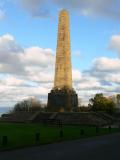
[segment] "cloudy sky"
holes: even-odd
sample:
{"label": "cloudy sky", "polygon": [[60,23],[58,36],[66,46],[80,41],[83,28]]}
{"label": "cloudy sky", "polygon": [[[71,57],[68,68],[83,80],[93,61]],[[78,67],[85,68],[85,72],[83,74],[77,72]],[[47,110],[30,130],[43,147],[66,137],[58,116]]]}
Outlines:
{"label": "cloudy sky", "polygon": [[0,106],[10,106],[24,98],[34,96],[46,102],[48,93],[53,86],[55,57],[57,37],[58,18],[58,14],[61,9],[64,8],[68,10],[70,14],[71,42],[71,48],[73,72],[73,85],[82,101],[82,103],[86,103],[90,97],[97,93],[101,92],[109,96],[115,94],[120,93],[120,8],[120,0],[0,0]]}

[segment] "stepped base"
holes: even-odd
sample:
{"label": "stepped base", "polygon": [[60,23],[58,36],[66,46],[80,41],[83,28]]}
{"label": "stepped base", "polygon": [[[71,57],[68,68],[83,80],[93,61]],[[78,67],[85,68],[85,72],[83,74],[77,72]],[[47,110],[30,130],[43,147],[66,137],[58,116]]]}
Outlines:
{"label": "stepped base", "polygon": [[51,90],[50,94],[49,92],[48,95],[48,102],[47,106],[49,111],[58,112],[62,112],[66,111],[70,112],[73,111],[77,111],[78,103],[78,97],[75,91],[73,90],[68,90],[64,89],[60,90],[55,89],[57,90]]}

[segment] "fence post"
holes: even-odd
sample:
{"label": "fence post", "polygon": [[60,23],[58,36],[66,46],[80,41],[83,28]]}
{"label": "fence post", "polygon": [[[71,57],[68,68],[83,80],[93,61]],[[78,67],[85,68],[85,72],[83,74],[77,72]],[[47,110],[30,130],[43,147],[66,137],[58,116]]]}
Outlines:
{"label": "fence post", "polygon": [[111,129],[112,129],[110,125],[108,128],[109,129],[109,133],[111,133]]}
{"label": "fence post", "polygon": [[60,132],[59,137],[60,135],[60,139],[63,139],[63,130],[61,128]]}
{"label": "fence post", "polygon": [[3,136],[2,139],[2,146],[5,146],[3,147],[7,146],[8,142],[8,140],[7,136]]}
{"label": "fence post", "polygon": [[96,133],[99,133],[99,128],[100,127],[96,126]]}
{"label": "fence post", "polygon": [[84,135],[85,134],[84,129],[81,129],[80,134],[80,135]]}
{"label": "fence post", "polygon": [[40,144],[40,133],[36,133],[35,138],[35,140],[36,144]]}

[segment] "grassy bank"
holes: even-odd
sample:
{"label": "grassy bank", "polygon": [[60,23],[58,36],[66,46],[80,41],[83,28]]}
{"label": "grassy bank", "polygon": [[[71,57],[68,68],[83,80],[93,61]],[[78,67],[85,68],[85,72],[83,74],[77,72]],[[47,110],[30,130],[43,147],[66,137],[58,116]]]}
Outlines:
{"label": "grassy bank", "polygon": [[[6,149],[12,149],[21,147],[32,146],[42,144],[52,143],[57,142],[63,140],[69,140],[85,138],[95,136],[107,134],[117,132],[119,132],[120,130],[119,128],[112,128],[111,130],[107,128],[102,128],[96,129],[96,127],[92,127],[82,126],[81,127],[77,126],[66,126],[62,128],[63,134],[63,138],[62,136],[62,132],[60,136],[60,132],[61,128],[57,127],[45,126],[41,124],[25,124],[7,123],[0,123],[0,148],[1,150]],[[2,142],[3,136],[7,136],[8,141],[7,144],[3,145]],[[36,133],[39,133],[40,135],[39,139],[36,143]]]}

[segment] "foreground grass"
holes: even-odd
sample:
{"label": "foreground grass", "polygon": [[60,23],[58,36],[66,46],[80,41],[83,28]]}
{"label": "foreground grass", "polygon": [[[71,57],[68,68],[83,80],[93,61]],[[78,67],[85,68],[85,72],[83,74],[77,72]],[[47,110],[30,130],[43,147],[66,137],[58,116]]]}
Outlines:
{"label": "foreground grass", "polygon": [[[120,130],[119,128],[112,128],[110,133],[109,128],[100,128],[98,132],[96,132],[96,127],[78,126],[66,126],[62,128],[63,134],[63,138],[60,138],[60,132],[61,128],[57,127],[45,126],[41,124],[25,124],[7,123],[0,123],[0,148],[1,150],[6,149],[13,149],[21,147],[32,146],[40,144],[44,144],[57,142],[63,140],[70,140],[84,138],[90,137],[107,134],[112,133],[119,132]],[[8,140],[8,142],[6,146],[3,146],[2,143],[2,138],[3,136],[7,136]],[[35,138],[36,133],[40,133],[40,142],[38,143],[36,143]],[[81,130],[84,130],[84,134],[82,136],[81,134]]]}

